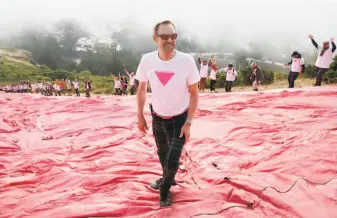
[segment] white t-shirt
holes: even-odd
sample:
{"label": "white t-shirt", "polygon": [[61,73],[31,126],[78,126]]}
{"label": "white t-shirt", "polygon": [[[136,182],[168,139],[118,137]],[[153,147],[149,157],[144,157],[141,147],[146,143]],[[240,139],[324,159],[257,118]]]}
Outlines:
{"label": "white t-shirt", "polygon": [[177,51],[174,57],[168,61],[161,60],[158,55],[158,51],[153,51],[155,52],[148,53],[143,56],[138,67],[136,74],[136,79],[140,82],[145,82],[149,81],[152,92],[151,98],[153,110],[160,115],[165,116],[172,116],[180,114],[187,110],[189,106],[190,97],[189,88],[188,86],[200,82],[200,77],[199,72],[194,59],[191,55]]}
{"label": "white t-shirt", "polygon": [[129,76],[130,78],[130,86],[136,85],[135,84],[135,75],[131,75]]}
{"label": "white t-shirt", "polygon": [[324,52],[323,56],[320,56],[320,55],[322,48],[321,46],[318,46],[318,55],[317,60],[315,65],[320,68],[330,68],[330,65],[332,61],[333,53],[331,48],[328,49]]}
{"label": "white t-shirt", "polygon": [[117,89],[119,88],[120,90],[121,86],[121,82],[119,80],[115,79],[114,82],[114,88]]}
{"label": "white t-shirt", "polygon": [[224,68],[225,73],[226,71],[226,81],[234,81],[237,75],[237,72],[233,67],[230,69],[229,70],[227,66],[226,68]]}
{"label": "white t-shirt", "polygon": [[54,84],[53,86],[56,91],[60,91],[61,89],[59,85],[58,84]]}
{"label": "white t-shirt", "polygon": [[73,83],[69,80],[66,80],[67,88],[67,89],[71,89],[71,83]]}
{"label": "white t-shirt", "polygon": [[75,82],[77,81],[73,82],[74,88],[74,89],[78,89],[79,87],[79,82]]}
{"label": "white t-shirt", "polygon": [[210,79],[212,80],[216,80],[216,76],[217,72],[212,69],[210,75]]}
{"label": "white t-shirt", "polygon": [[208,74],[208,66],[206,63],[204,66],[203,62],[200,66],[200,77],[205,78],[207,78]]}
{"label": "white t-shirt", "polygon": [[295,56],[292,60],[291,71],[294,72],[301,72],[302,70],[302,66],[300,66],[304,64],[304,59],[302,58],[295,58]]}

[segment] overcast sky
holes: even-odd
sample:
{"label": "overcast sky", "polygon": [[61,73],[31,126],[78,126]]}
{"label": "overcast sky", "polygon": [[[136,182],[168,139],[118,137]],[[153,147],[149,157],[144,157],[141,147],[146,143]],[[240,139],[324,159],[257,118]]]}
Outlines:
{"label": "overcast sky", "polygon": [[62,18],[76,18],[93,31],[97,36],[106,34],[104,27],[111,25],[127,17],[131,16],[140,23],[144,24],[144,32],[150,32],[153,25],[159,20],[168,19],[178,22],[182,29],[186,28],[194,34],[205,39],[212,37],[232,40],[238,43],[259,40],[266,40],[277,43],[284,43],[290,40],[304,44],[308,44],[308,33],[313,33],[317,41],[328,40],[332,36],[337,36],[337,0],[219,0],[209,0],[205,1],[191,0],[171,0],[167,1],[161,0],[85,0],[0,0],[1,5],[0,22],[0,34],[8,34],[19,29],[24,25],[32,25],[41,26],[48,25]]}

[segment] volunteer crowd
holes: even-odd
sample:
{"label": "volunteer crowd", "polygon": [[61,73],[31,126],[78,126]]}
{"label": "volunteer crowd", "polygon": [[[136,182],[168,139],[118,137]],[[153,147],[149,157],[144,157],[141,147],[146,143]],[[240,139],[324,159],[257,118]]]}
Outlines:
{"label": "volunteer crowd", "polygon": [[[16,93],[40,93],[47,96],[52,96],[71,95],[74,93],[78,96],[80,96],[79,89],[82,83],[86,97],[90,97],[92,80],[89,77],[79,82],[76,78],[73,82],[68,78],[63,80],[55,80],[53,83],[49,82],[41,82],[36,83],[22,82],[18,84],[11,84],[0,86],[0,91]],[[219,69],[217,67],[216,61],[212,55],[209,59],[202,59],[200,54],[198,60],[200,67],[200,75],[201,79],[199,85],[199,92],[205,92],[205,85],[207,78],[210,82],[210,92],[216,92],[215,87],[218,73],[225,72],[226,74],[225,88],[226,92],[231,92],[233,84],[238,74],[234,68],[233,64],[229,64],[227,67]],[[321,86],[323,75],[330,69],[330,65],[332,61],[333,54],[336,49],[333,36],[330,41],[324,41],[321,47],[314,39],[312,35],[309,35],[310,40],[319,53],[316,62],[316,79],[315,86]],[[136,94],[138,82],[135,78],[135,72],[129,73],[124,65],[124,72],[129,78],[120,75],[112,77],[114,81],[114,95],[128,95],[128,91],[132,95]],[[291,60],[283,66],[290,66],[290,71],[288,77],[289,88],[294,88],[294,84],[299,75],[305,71],[304,59],[298,51],[294,51],[291,56]],[[253,91],[258,91],[258,87],[263,83],[264,77],[263,72],[259,66],[254,62],[250,64],[251,69],[252,69],[250,77]]]}

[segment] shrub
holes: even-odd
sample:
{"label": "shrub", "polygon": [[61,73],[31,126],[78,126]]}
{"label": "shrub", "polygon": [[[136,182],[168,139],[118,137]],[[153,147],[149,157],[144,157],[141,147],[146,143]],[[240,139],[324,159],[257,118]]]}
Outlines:
{"label": "shrub", "polygon": [[311,78],[315,77],[315,75],[316,67],[313,65],[306,65],[306,68],[304,73],[303,74],[304,77],[307,78]]}
{"label": "shrub", "polygon": [[328,70],[330,71],[326,72],[323,78],[323,81],[328,84],[335,83],[337,83],[337,71],[332,70]]}
{"label": "shrub", "polygon": [[263,84],[272,84],[274,81],[274,72],[270,70],[271,71],[265,71],[264,74],[264,79]]}
{"label": "shrub", "polygon": [[288,73],[280,72],[275,72],[274,75],[274,81],[278,81],[276,82],[286,80],[288,79]]}

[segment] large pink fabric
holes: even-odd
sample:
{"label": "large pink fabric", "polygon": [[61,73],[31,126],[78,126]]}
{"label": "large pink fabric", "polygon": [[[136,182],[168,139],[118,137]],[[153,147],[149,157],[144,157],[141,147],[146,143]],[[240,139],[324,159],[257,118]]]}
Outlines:
{"label": "large pink fabric", "polygon": [[151,129],[151,118],[146,110],[146,116],[150,129],[148,134],[144,136],[136,129],[136,105],[134,96],[124,97],[120,96],[94,97],[89,99],[73,97],[45,97],[27,94],[0,94],[0,218],[33,217],[37,218],[56,217],[91,217],[96,216],[144,218],[149,217],[247,217],[251,218],[272,217],[319,217],[330,218],[337,217],[337,88],[320,87],[302,89],[267,91],[263,93],[254,92],[222,94],[205,94],[200,97],[200,106],[191,130],[192,138],[185,147],[181,160],[181,165],[176,178],[178,185],[172,188],[173,204],[170,208],[159,209],[159,192],[149,188],[149,183],[161,177],[161,170]]}

